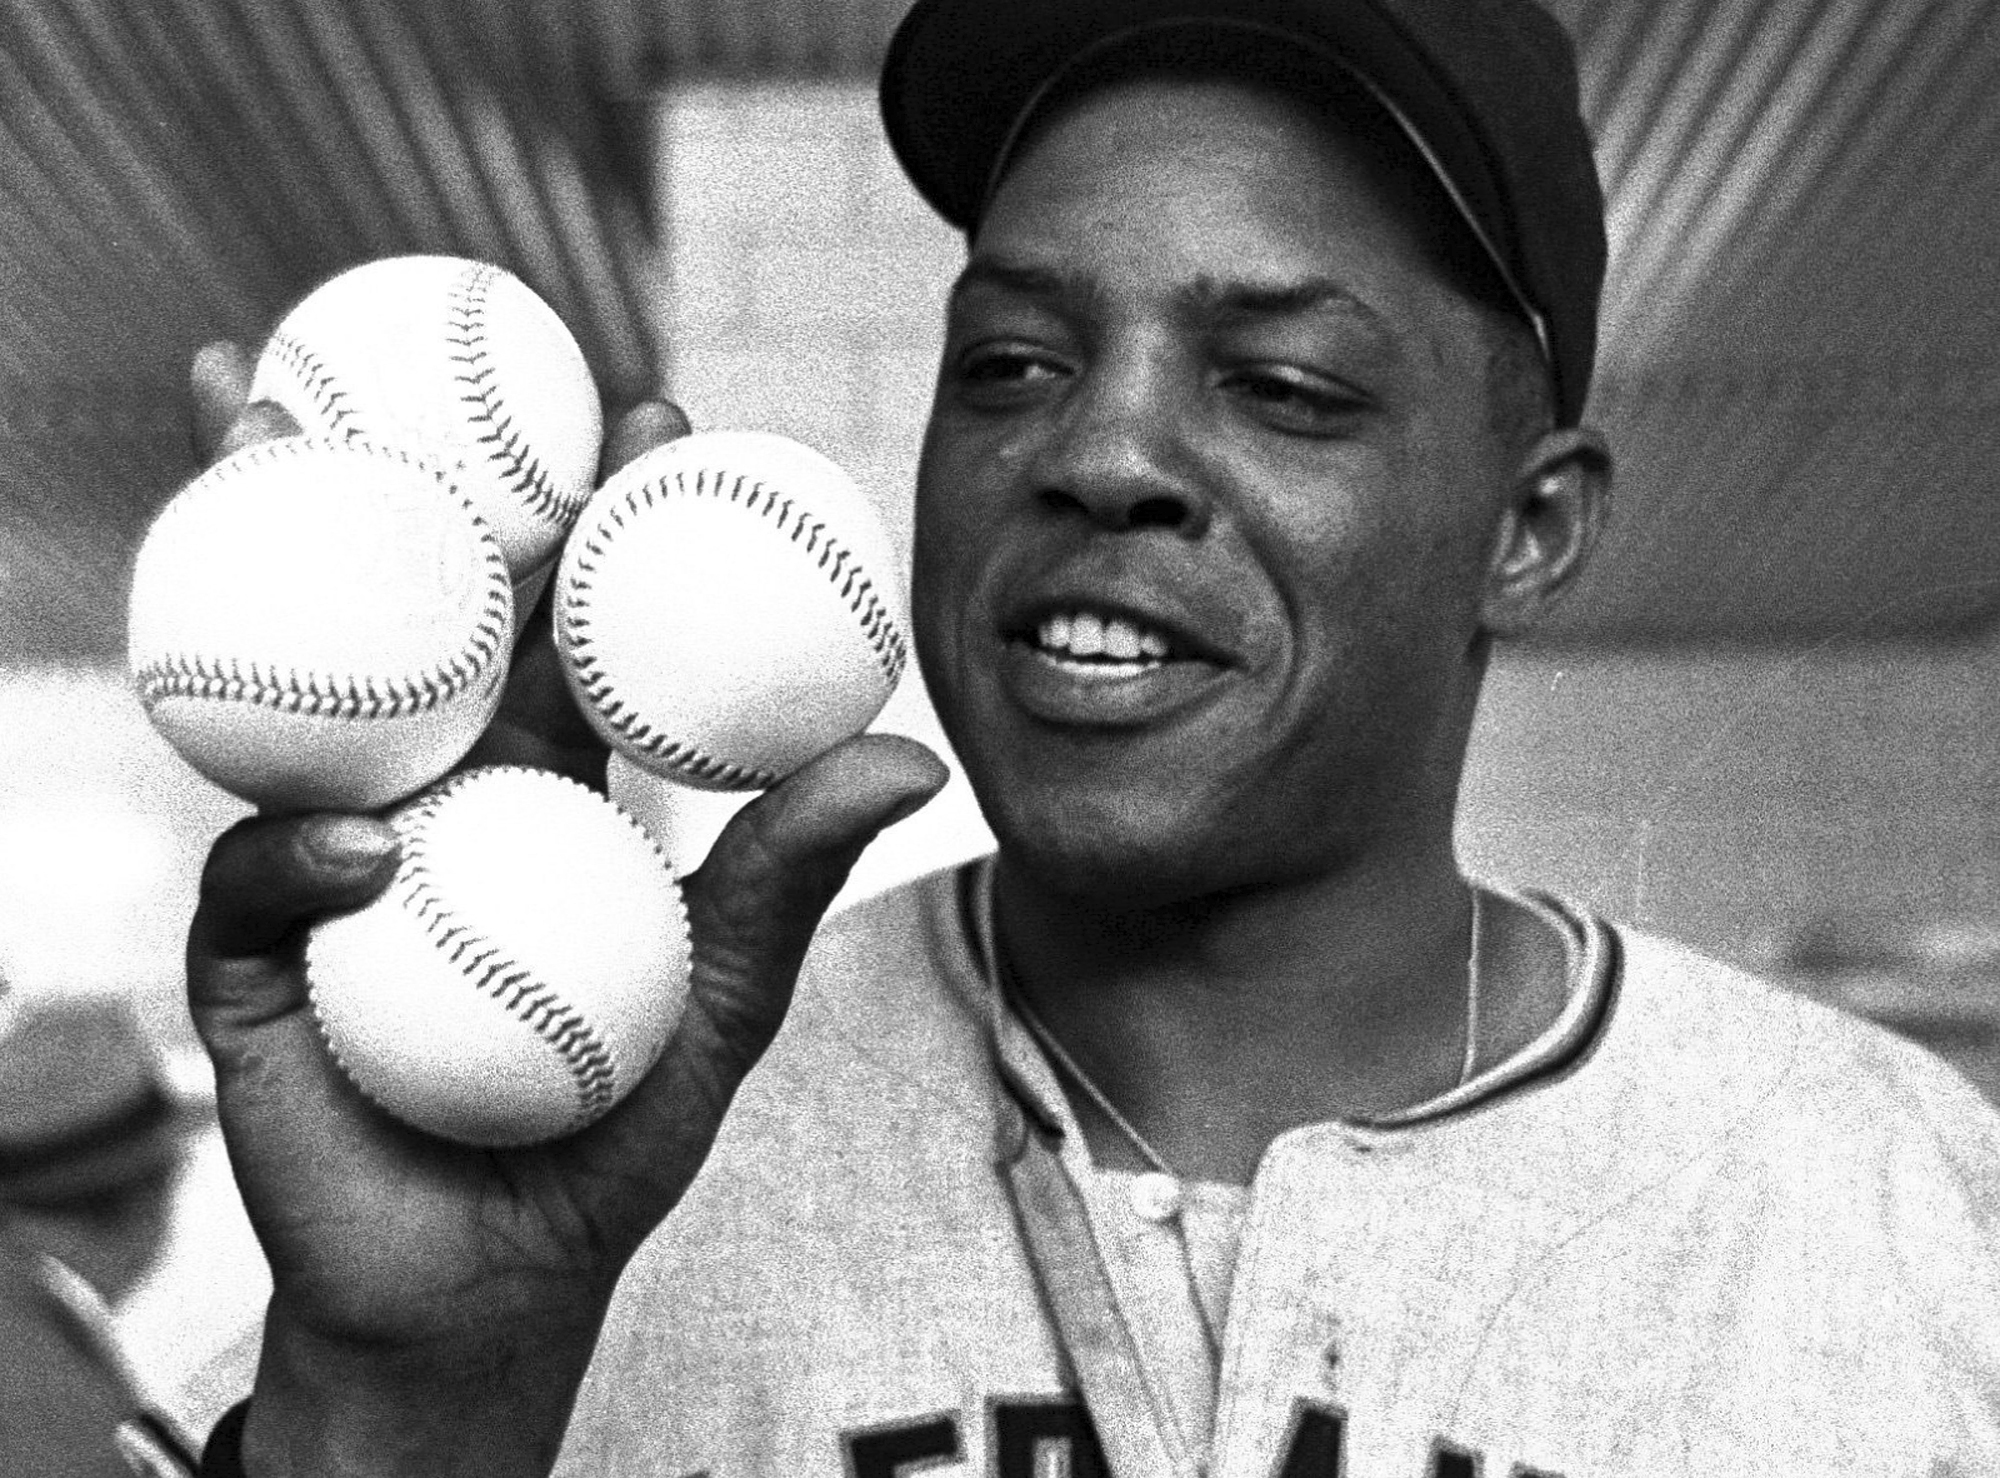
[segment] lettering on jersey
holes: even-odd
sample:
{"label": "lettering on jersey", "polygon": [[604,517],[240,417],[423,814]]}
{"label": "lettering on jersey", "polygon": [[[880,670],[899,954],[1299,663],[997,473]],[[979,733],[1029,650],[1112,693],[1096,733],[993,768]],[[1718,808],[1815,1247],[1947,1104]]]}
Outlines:
{"label": "lettering on jersey", "polygon": [[1111,1478],[1110,1471],[1090,1418],[1080,1401],[1055,1399],[1004,1399],[991,1403],[994,1478]]}
{"label": "lettering on jersey", "polygon": [[[991,1478],[1111,1478],[1111,1472],[1087,1409],[1078,1400],[1063,1398],[1001,1398],[989,1402],[988,1427]],[[957,1414],[945,1413],[844,1434],[848,1478],[909,1478],[928,1469],[963,1460],[961,1426]],[[1345,1452],[1349,1413],[1337,1406],[1303,1399],[1295,1404],[1282,1456],[1271,1478],[1365,1478],[1347,1471]],[[1478,1450],[1440,1439],[1432,1445],[1427,1478],[1486,1478],[1484,1457]],[[1563,1478],[1559,1473],[1516,1462],[1506,1478]]]}
{"label": "lettering on jersey", "polygon": [[[1086,1409],[1077,1399],[1032,1397],[996,1399],[988,1403],[989,1469],[994,1478],[1111,1478],[1110,1470]],[[961,1426],[957,1414],[945,1413],[843,1434],[849,1478],[902,1478],[962,1458]]]}
{"label": "lettering on jersey", "polygon": [[[1344,1451],[1347,1414],[1338,1407],[1307,1401],[1296,1403],[1283,1458],[1273,1478],[1361,1478],[1346,1473]],[[1478,1452],[1441,1439],[1433,1445],[1428,1478],[1484,1478],[1483,1456]],[[1517,1463],[1510,1470],[1509,1478],[1562,1478],[1559,1474]]]}
{"label": "lettering on jersey", "polygon": [[1343,1478],[1346,1413],[1339,1408],[1301,1400],[1295,1407],[1283,1459],[1275,1478]]}
{"label": "lettering on jersey", "polygon": [[[1483,1455],[1477,1451],[1441,1439],[1434,1445],[1429,1478],[1484,1478],[1485,1470]],[[1562,1478],[1559,1474],[1517,1462],[1509,1468],[1508,1478]]]}
{"label": "lettering on jersey", "polygon": [[944,1463],[955,1461],[961,1456],[959,1426],[954,1416],[946,1414],[845,1434],[849,1478],[903,1478]]}

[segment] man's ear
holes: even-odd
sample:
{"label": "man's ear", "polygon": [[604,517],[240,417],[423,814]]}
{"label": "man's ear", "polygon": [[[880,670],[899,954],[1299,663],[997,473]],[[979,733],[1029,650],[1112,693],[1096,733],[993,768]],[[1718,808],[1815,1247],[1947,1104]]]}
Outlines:
{"label": "man's ear", "polygon": [[1542,435],[1523,459],[1498,528],[1481,610],[1483,629],[1494,637],[1513,637],[1529,631],[1573,584],[1590,557],[1609,511],[1614,460],[1604,437],[1592,427],[1562,428]]}

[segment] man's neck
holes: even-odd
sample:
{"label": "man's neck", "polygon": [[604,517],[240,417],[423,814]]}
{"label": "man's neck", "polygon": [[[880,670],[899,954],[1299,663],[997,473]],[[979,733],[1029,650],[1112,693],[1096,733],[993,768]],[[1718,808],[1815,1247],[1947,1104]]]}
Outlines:
{"label": "man's neck", "polygon": [[[996,898],[997,945],[1007,978],[1084,1072],[1176,1172],[1196,1178],[1246,1183],[1273,1137],[1300,1124],[1385,1115],[1446,1091],[1458,1082],[1465,1060],[1472,894],[1448,856],[1424,864],[1355,869],[1305,884],[1243,891],[1166,907],[1105,908],[1042,891],[1000,862]],[[1480,1032],[1482,1061],[1552,1018],[1562,996],[1560,951],[1527,916],[1489,896],[1482,927],[1482,1010],[1493,1032]],[[1074,1083],[1064,1083],[1096,1159],[1120,1168],[1144,1168],[1144,1157]]]}

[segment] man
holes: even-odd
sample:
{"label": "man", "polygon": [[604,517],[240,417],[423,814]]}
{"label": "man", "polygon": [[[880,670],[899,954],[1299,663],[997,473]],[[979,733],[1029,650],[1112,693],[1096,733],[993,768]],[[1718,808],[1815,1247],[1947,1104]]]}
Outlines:
{"label": "man", "polygon": [[[1562,35],[1526,0],[919,1],[893,44],[882,89],[890,136],[920,189],[969,234],[918,480],[914,622],[925,678],[1000,844],[995,859],[896,891],[812,933],[865,838],[937,787],[936,762],[903,741],[864,738],[829,752],[741,815],[693,883],[695,1004],[662,1065],[627,1105],[573,1141],[513,1154],[462,1152],[387,1123],[329,1068],[304,1011],[298,940],[309,919],[372,895],[391,864],[384,827],[352,816],[252,821],[217,844],[190,942],[191,983],[244,1196],[271,1258],[275,1288],[254,1392],[211,1441],[212,1473],[545,1473],[635,1474],[1352,1475],[1987,1472],[2000,1470],[2000,1372],[1993,1228],[2000,1136],[1977,1096],[1911,1048],[1551,899],[1468,885],[1450,851],[1458,774],[1491,641],[1528,629],[1581,571],[1603,517],[1611,457],[1581,421],[1603,257],[1601,209]],[[482,757],[592,766],[531,651]],[[210,421],[230,419],[241,374],[212,357],[200,376]],[[653,406],[614,433],[609,462],[677,427]]]}
{"label": "man", "polygon": [[184,1471],[186,1440],[159,1412],[119,1339],[111,1305],[129,1292],[159,1254],[177,1167],[184,1158],[192,1118],[174,1096],[153,1048],[121,1003],[104,997],[16,992],[0,971],[0,1283],[0,1471],[54,1478],[104,1478],[121,1473],[166,1474]]}

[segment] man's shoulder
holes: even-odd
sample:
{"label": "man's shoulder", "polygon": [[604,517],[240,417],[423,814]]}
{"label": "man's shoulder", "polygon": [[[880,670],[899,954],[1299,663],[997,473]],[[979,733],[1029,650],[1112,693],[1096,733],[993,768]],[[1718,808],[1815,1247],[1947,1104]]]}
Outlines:
{"label": "man's shoulder", "polygon": [[817,934],[808,963],[808,972],[837,968],[859,956],[879,960],[886,950],[891,958],[902,957],[913,965],[936,961],[940,949],[957,948],[964,943],[969,870],[977,864],[958,864],[917,876],[871,895],[846,904],[826,918]]}
{"label": "man's shoulder", "polygon": [[845,908],[823,924],[806,958],[783,1029],[747,1080],[727,1123],[724,1148],[815,1135],[839,1135],[850,1142],[866,1137],[883,1144],[899,1136],[895,1126],[912,1116],[933,1127],[932,1140],[961,1139],[988,1154],[996,1108],[979,969],[965,912],[965,885],[960,869],[948,869],[913,880]]}
{"label": "man's shoulder", "polygon": [[1931,1053],[1878,1025],[1678,943],[1635,929],[1613,926],[1620,959],[1607,1024],[1558,1097],[1559,1111],[1605,1127],[1632,1152],[1632,1168],[1649,1159],[1657,1172],[1673,1163],[1726,1157],[1740,1166],[1761,1165],[1776,1179],[1807,1172],[1864,1179],[1918,1164],[1967,1186],[1991,1210],[2000,1205],[2000,1114],[1963,1078]]}
{"label": "man's shoulder", "polygon": [[1680,943],[1636,929],[1616,925],[1620,964],[1616,1003],[1606,1041],[1631,1055],[1666,1056],[1683,1075],[1713,1082],[1736,1080],[1766,1099],[1834,1097],[1845,1104],[1881,1093],[2000,1123],[1984,1100],[1956,1073],[1927,1050],[1873,1022]]}
{"label": "man's shoulder", "polygon": [[786,1030],[789,1037],[812,1038],[828,1032],[879,1038],[888,1046],[917,1033],[947,1031],[956,1036],[979,1026],[982,974],[970,925],[969,863],[926,874],[845,906],[822,923],[804,964]]}

